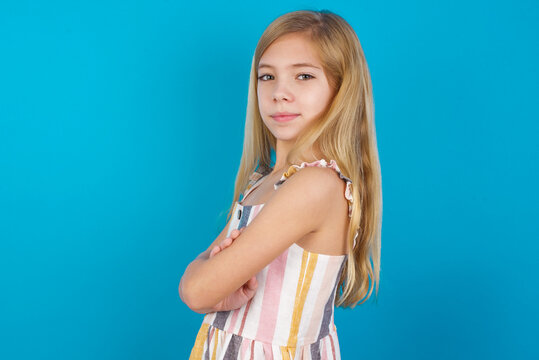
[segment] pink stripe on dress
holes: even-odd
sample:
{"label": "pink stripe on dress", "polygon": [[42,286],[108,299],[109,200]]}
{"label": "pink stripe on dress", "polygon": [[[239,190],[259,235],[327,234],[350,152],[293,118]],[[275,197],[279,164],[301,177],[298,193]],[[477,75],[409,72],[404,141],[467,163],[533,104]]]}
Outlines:
{"label": "pink stripe on dress", "polygon": [[259,319],[259,327],[257,333],[256,338],[266,342],[272,342],[278,315],[279,305],[287,260],[289,249],[287,249],[272,262],[268,270],[266,277],[266,285],[264,289],[264,296]]}
{"label": "pink stripe on dress", "polygon": [[243,338],[240,351],[241,357],[240,355],[239,359],[244,359],[247,357],[245,356],[249,348],[251,342],[249,339]]}
{"label": "pink stripe on dress", "polygon": [[332,355],[332,359],[335,359],[336,358],[335,353],[335,348],[333,340],[333,337],[331,333],[330,332],[329,337],[331,345]]}
{"label": "pink stripe on dress", "polygon": [[328,360],[327,354],[326,343],[325,339],[324,339],[320,342],[321,344],[321,350],[320,348],[321,354],[321,360]]}
{"label": "pink stripe on dress", "polygon": [[241,309],[237,309],[232,311],[232,314],[229,325],[227,329],[227,331],[232,332],[234,332],[235,324],[239,314],[240,310]]}
{"label": "pink stripe on dress", "polygon": [[262,343],[265,354],[265,359],[268,360],[274,360],[273,355],[273,350],[271,344],[264,342]]}
{"label": "pink stripe on dress", "polygon": [[242,336],[242,334],[245,323],[247,316],[252,300],[252,297],[247,303],[247,305],[246,305],[242,319],[241,325],[238,334],[240,336]]}
{"label": "pink stripe on dress", "polygon": [[213,335],[215,330],[216,329],[212,326],[210,330],[210,332],[207,340],[208,352],[213,351],[212,347],[211,349]]}
{"label": "pink stripe on dress", "polygon": [[256,216],[260,211],[263,207],[264,204],[259,204],[261,205],[255,206],[253,208],[251,214],[251,219],[254,219],[255,216],[256,218]]}

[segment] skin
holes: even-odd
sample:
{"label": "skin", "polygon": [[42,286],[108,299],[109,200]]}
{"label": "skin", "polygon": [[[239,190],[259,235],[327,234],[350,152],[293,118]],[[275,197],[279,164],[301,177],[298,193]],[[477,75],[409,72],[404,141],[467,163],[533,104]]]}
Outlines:
{"label": "skin", "polygon": [[[286,157],[300,132],[315,123],[330,103],[334,95],[315,49],[305,34],[292,33],[280,37],[269,46],[261,57],[258,68],[258,89],[257,93],[260,114],[266,126],[276,138],[276,161],[272,174],[283,172],[286,162]],[[277,112],[287,112],[301,114],[291,122],[281,123],[276,121],[270,116]],[[297,64],[304,64],[304,62],[313,66],[293,66]],[[310,151],[318,155],[316,148]]]}
{"label": "skin", "polygon": [[[316,122],[331,102],[333,94],[319,60],[308,38],[302,34],[288,34],[278,39],[269,46],[261,57],[260,65],[270,65],[259,67],[258,94],[259,109],[264,123],[276,138],[276,162],[273,171],[254,192],[248,196],[267,198],[263,209],[246,228],[232,231],[229,237],[225,237],[232,218],[213,243],[188,266],[180,282],[179,291],[181,299],[194,311],[201,313],[237,309],[256,294],[256,276],[260,271],[294,243],[300,244],[298,240],[318,236],[334,254],[340,254],[345,248],[345,230],[347,218],[347,203],[343,196],[334,196],[344,193],[345,185],[334,170],[317,167],[306,167],[292,176],[275,192],[271,185],[285,172],[286,157],[298,134],[306,128]],[[300,114],[294,120],[280,124],[270,116],[275,113],[284,111]],[[342,242],[328,243],[327,238],[343,238]],[[311,63],[314,67],[293,67],[299,63]],[[310,154],[322,158],[316,149],[310,149]],[[268,194],[253,194],[263,190]]]}

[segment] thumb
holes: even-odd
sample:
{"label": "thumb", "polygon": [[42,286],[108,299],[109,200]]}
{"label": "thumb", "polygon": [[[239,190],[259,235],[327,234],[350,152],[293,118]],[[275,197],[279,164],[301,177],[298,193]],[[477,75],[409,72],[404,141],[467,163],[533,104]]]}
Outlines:
{"label": "thumb", "polygon": [[256,289],[258,285],[256,276],[253,276],[247,283],[247,287],[251,289]]}
{"label": "thumb", "polygon": [[256,293],[256,289],[258,285],[256,281],[256,279],[254,276],[254,281],[252,277],[246,284],[244,284],[243,290],[244,294],[247,299],[251,299],[255,294]]}

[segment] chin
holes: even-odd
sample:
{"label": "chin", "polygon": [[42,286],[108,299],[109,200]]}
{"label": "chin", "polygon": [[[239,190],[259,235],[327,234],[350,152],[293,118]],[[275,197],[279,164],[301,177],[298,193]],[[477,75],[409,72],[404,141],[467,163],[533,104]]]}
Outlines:
{"label": "chin", "polygon": [[297,130],[290,127],[286,128],[283,128],[277,127],[272,124],[271,128],[265,124],[268,129],[271,133],[276,139],[276,140],[285,141],[293,141],[297,138],[298,134]]}
{"label": "chin", "polygon": [[274,135],[277,141],[278,140],[284,142],[294,141],[296,140],[296,136],[291,136],[275,135],[274,133]]}

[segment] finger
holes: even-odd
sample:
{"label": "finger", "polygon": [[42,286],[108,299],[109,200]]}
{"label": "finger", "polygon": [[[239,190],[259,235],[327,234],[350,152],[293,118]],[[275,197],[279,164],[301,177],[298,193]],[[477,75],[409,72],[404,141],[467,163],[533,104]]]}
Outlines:
{"label": "finger", "polygon": [[229,246],[232,242],[232,239],[231,238],[227,238],[223,240],[221,244],[221,247],[225,247]]}
{"label": "finger", "polygon": [[257,285],[258,285],[256,276],[253,276],[247,283],[248,287],[251,289],[256,289]]}
{"label": "finger", "polygon": [[253,297],[255,295],[257,286],[256,277],[255,277],[253,278],[252,278],[247,282],[243,288],[243,291],[246,298],[249,299]]}
{"label": "finger", "polygon": [[210,258],[212,257],[220,251],[220,247],[219,246],[215,246],[211,251],[209,256]]}
{"label": "finger", "polygon": [[230,236],[238,236],[240,233],[241,232],[237,229],[234,229],[230,234]]}

